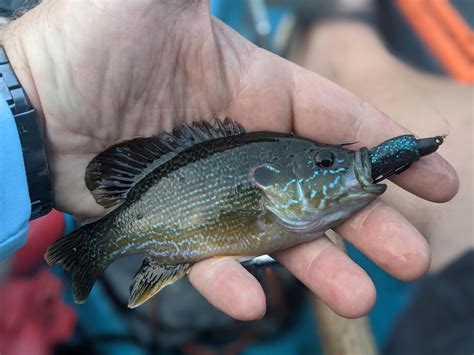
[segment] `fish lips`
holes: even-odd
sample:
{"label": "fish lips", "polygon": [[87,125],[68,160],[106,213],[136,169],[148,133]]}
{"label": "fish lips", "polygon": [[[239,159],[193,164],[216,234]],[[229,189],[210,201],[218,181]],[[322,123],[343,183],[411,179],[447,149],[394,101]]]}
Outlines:
{"label": "fish lips", "polygon": [[372,167],[370,161],[369,155],[369,151],[367,148],[363,148],[359,151],[355,152],[354,169],[356,177],[360,185],[363,189],[363,191],[369,194],[379,195],[386,191],[387,185],[383,184],[374,184],[372,177]]}

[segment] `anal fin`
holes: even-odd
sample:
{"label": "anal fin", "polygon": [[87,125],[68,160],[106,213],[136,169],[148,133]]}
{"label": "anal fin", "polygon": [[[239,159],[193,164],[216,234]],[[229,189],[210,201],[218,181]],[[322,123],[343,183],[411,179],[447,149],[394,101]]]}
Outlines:
{"label": "anal fin", "polygon": [[166,286],[173,283],[187,274],[192,264],[164,265],[160,265],[148,259],[145,259],[141,267],[135,276],[131,286],[128,307],[130,308],[134,308],[142,304],[152,297]]}

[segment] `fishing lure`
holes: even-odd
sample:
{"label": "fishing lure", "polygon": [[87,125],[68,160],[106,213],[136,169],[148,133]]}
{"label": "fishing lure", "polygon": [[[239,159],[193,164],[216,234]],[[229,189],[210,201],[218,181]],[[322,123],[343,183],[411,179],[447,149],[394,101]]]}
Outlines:
{"label": "fishing lure", "polygon": [[272,253],[317,238],[330,228],[340,223],[368,204],[385,191],[386,185],[375,183],[399,171],[429,152],[435,151],[440,142],[417,140],[412,136],[397,137],[371,149],[349,150],[342,145],[321,144],[296,135],[271,132],[246,132],[238,123],[227,119],[213,124],[198,122],[190,126],[185,124],[169,133],[147,138],[138,138],[111,146],[92,160],[87,167],[85,176],[86,184],[97,202],[105,207],[119,206],[98,221],[83,226],[49,247],[45,257],[49,264],[60,264],[67,271],[72,272],[72,289],[75,302],[84,302],[98,276],[114,261],[127,255],[140,253],[145,256],[143,264],[133,279],[130,290],[129,307],[136,307],[188,272],[193,263],[215,256],[230,255],[250,263],[259,261],[253,257]]}

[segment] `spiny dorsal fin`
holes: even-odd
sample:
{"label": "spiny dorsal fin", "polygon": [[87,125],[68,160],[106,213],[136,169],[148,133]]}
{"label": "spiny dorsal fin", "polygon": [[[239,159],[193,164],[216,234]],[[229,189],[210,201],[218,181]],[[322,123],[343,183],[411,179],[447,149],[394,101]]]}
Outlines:
{"label": "spiny dorsal fin", "polygon": [[98,203],[105,207],[110,207],[125,199],[131,188],[146,175],[157,167],[168,161],[182,151],[194,145],[211,140],[246,133],[239,123],[227,118],[223,121],[216,119],[214,125],[205,121],[195,122],[190,126],[186,124],[174,129],[172,133],[165,132],[159,135],[146,138],[137,138],[116,144],[108,148],[92,160],[87,167],[85,177],[86,185]]}
{"label": "spiny dorsal fin", "polygon": [[187,274],[191,266],[190,264],[166,265],[161,266],[153,262],[148,259],[144,259],[143,263],[133,280],[130,289],[128,308],[134,308],[142,304],[157,293],[163,288],[179,279]]}

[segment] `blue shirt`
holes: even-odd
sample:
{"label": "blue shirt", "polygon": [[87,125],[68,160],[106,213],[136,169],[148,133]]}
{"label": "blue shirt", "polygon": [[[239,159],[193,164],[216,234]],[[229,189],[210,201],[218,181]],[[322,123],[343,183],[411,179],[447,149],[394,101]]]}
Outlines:
{"label": "blue shirt", "polygon": [[31,213],[31,207],[25,170],[22,151],[16,124],[10,109],[6,101],[0,98],[0,134],[2,138],[0,142],[0,260],[11,254],[25,244],[28,227],[28,223]]}

